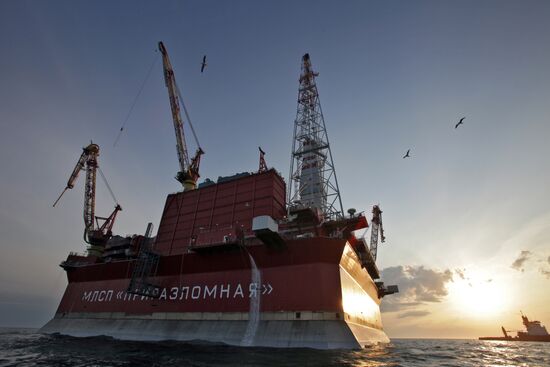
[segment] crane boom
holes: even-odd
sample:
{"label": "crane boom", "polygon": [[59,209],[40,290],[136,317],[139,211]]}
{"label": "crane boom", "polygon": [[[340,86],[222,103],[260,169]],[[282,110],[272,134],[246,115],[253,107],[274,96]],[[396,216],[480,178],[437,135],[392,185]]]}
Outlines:
{"label": "crane boom", "polygon": [[[173,69],[166,49],[163,43],[159,42],[158,46],[163,58],[163,67],[166,86],[168,90],[169,98],[176,138],[176,145],[180,170],[175,177],[183,186],[185,191],[195,189],[197,180],[201,176],[199,175],[200,157],[204,153],[197,141],[198,148],[194,157],[190,160],[187,148],[183,126],[183,120],[181,116],[180,101],[181,97],[176,82]],[[189,118],[188,121],[191,126]]]}
{"label": "crane boom", "polygon": [[[68,189],[72,189],[79,175],[80,171],[86,170],[83,216],[85,226],[84,235],[84,241],[91,245],[89,249],[90,254],[97,255],[101,254],[103,248],[108,240],[112,235],[112,228],[118,212],[123,209],[117,203],[114,210],[108,218],[95,216],[95,202],[96,174],[99,167],[98,165],[99,145],[92,143],[85,147],[72,172],[65,188],[53,206],[55,206],[62,196]],[[99,220],[104,220],[101,226]]]}
{"label": "crane boom", "polygon": [[378,205],[374,205],[372,210],[373,216],[371,222],[371,233],[370,248],[370,252],[374,260],[376,261],[377,255],[378,237],[378,233],[380,233],[380,238],[382,243],[384,243],[385,239],[382,221],[382,212]]}
{"label": "crane boom", "polygon": [[58,203],[62,196],[68,189],[72,189],[78,177],[80,172],[86,168],[86,172],[85,195],[83,215],[86,231],[94,230],[95,206],[95,187],[96,181],[97,159],[99,152],[99,145],[91,143],[87,147],[83,147],[83,151],[72,172],[65,188],[53,205],[54,207]]}
{"label": "crane boom", "polygon": [[54,202],[53,206],[54,208],[68,188],[69,189],[72,189],[77,178],[81,170],[83,170],[86,163],[86,159],[88,156],[88,148],[93,144],[89,144],[91,145],[83,149],[83,151],[74,169],[70,176],[66,186],[65,188],[55,202]]}
{"label": "crane boom", "polygon": [[86,162],[85,196],[84,207],[84,211],[83,213],[86,231],[84,232],[87,234],[94,229],[95,209],[95,195],[96,179],[99,151],[99,146],[95,144],[91,144],[85,148],[83,153],[87,153]]}

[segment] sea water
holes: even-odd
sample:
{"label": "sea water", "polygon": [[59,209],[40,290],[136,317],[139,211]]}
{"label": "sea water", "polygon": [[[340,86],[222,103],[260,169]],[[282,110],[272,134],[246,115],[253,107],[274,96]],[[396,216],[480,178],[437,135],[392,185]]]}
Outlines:
{"label": "sea water", "polygon": [[390,344],[378,345],[361,350],[337,350],[285,349],[238,347],[211,344],[175,342],[144,342],[122,341],[106,337],[77,338],[58,335],[39,335],[35,330],[23,329],[0,329],[0,366],[239,366],[395,366],[427,367],[444,366],[511,366],[546,367],[550,366],[550,343],[530,342],[509,342],[495,341],[427,339],[394,339]]}

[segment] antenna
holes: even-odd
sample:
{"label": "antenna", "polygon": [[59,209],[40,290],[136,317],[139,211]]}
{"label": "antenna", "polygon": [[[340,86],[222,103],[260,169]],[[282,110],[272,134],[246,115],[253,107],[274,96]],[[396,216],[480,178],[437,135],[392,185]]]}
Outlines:
{"label": "antenna", "polygon": [[266,162],[264,156],[265,156],[265,152],[263,151],[261,147],[259,147],[259,154],[260,152],[259,161],[259,168],[258,172],[261,173],[261,172],[265,172],[268,170]]}

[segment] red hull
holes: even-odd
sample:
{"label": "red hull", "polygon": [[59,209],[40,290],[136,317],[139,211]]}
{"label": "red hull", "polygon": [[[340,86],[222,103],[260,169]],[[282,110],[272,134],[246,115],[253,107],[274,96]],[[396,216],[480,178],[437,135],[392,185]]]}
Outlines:
{"label": "red hull", "polygon": [[[322,224],[305,211],[294,222],[285,221],[284,181],[273,170],[186,192],[168,195],[153,251],[160,255],[154,271],[146,280],[158,288],[157,297],[127,293],[140,263],[137,256],[119,260],[112,256],[118,251],[116,246],[107,249],[103,258],[70,256],[63,265],[66,269],[69,283],[54,318],[41,330],[80,336],[105,335],[127,339],[161,340],[166,339],[190,340],[197,339],[240,345],[328,348],[357,348],[373,342],[387,342],[389,338],[383,333],[379,307],[382,288],[372,280],[379,275],[370,254],[364,251],[364,243],[355,239],[350,231],[367,226],[364,216],[357,216]],[[253,229],[253,219],[263,214],[287,224],[280,233]]]}
{"label": "red hull", "polygon": [[342,312],[338,265],[345,241],[325,239],[307,239],[288,245],[288,250],[281,252],[272,252],[262,245],[248,248],[261,272],[262,285],[256,290],[255,285],[251,285],[251,267],[247,253],[242,251],[220,254],[190,254],[161,257],[158,276],[150,280],[163,288],[159,299],[126,293],[134,261],[126,261],[82,267],[69,272],[69,284],[58,309],[57,313],[82,312],[123,312],[127,313],[170,312],[248,312],[250,299],[258,291],[262,293],[262,311],[304,310]]}
{"label": "red hull", "polygon": [[[162,258],[159,268],[164,271],[153,279],[162,289],[159,299],[126,293],[132,271],[132,261],[91,265],[69,271],[69,283],[54,319],[44,328],[43,332],[59,332],[79,336],[103,334],[132,339],[204,339],[242,345],[243,334],[250,317],[253,300],[259,300],[259,329],[273,327],[273,323],[281,324],[277,330],[284,328],[305,330],[297,341],[287,334],[291,332],[264,331],[251,345],[312,347],[317,348],[357,348],[369,343],[388,341],[382,329],[377,288],[367,271],[361,268],[355,253],[345,240],[322,238],[313,238],[289,242],[286,249],[275,251],[263,246],[252,246],[247,249],[255,260],[260,275],[260,285],[253,281],[251,265],[247,253],[243,250],[232,253],[194,254],[178,255]],[[173,329],[177,326],[154,326],[155,333],[147,334],[142,324],[132,325],[137,320],[147,320],[149,327],[160,320],[181,320],[178,322],[215,323],[208,328],[226,327],[224,322],[243,322],[240,333],[234,338],[217,339],[216,335],[208,334],[191,337],[183,333],[175,335],[157,332],[159,328]],[[114,322],[123,322],[124,335],[108,329]],[[141,330],[133,333],[133,328]]]}

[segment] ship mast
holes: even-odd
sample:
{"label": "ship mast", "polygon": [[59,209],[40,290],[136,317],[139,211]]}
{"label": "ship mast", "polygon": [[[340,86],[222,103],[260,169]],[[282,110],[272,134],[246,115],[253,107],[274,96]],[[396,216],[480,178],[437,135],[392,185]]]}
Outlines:
{"label": "ship mast", "polygon": [[323,220],[336,219],[344,216],[344,214],[333,160],[318,93],[315,78],[318,74],[312,70],[309,54],[305,54],[302,58],[302,65],[299,83],[298,104],[294,130],[290,169],[288,196],[287,200],[290,212],[296,209],[311,208]]}

